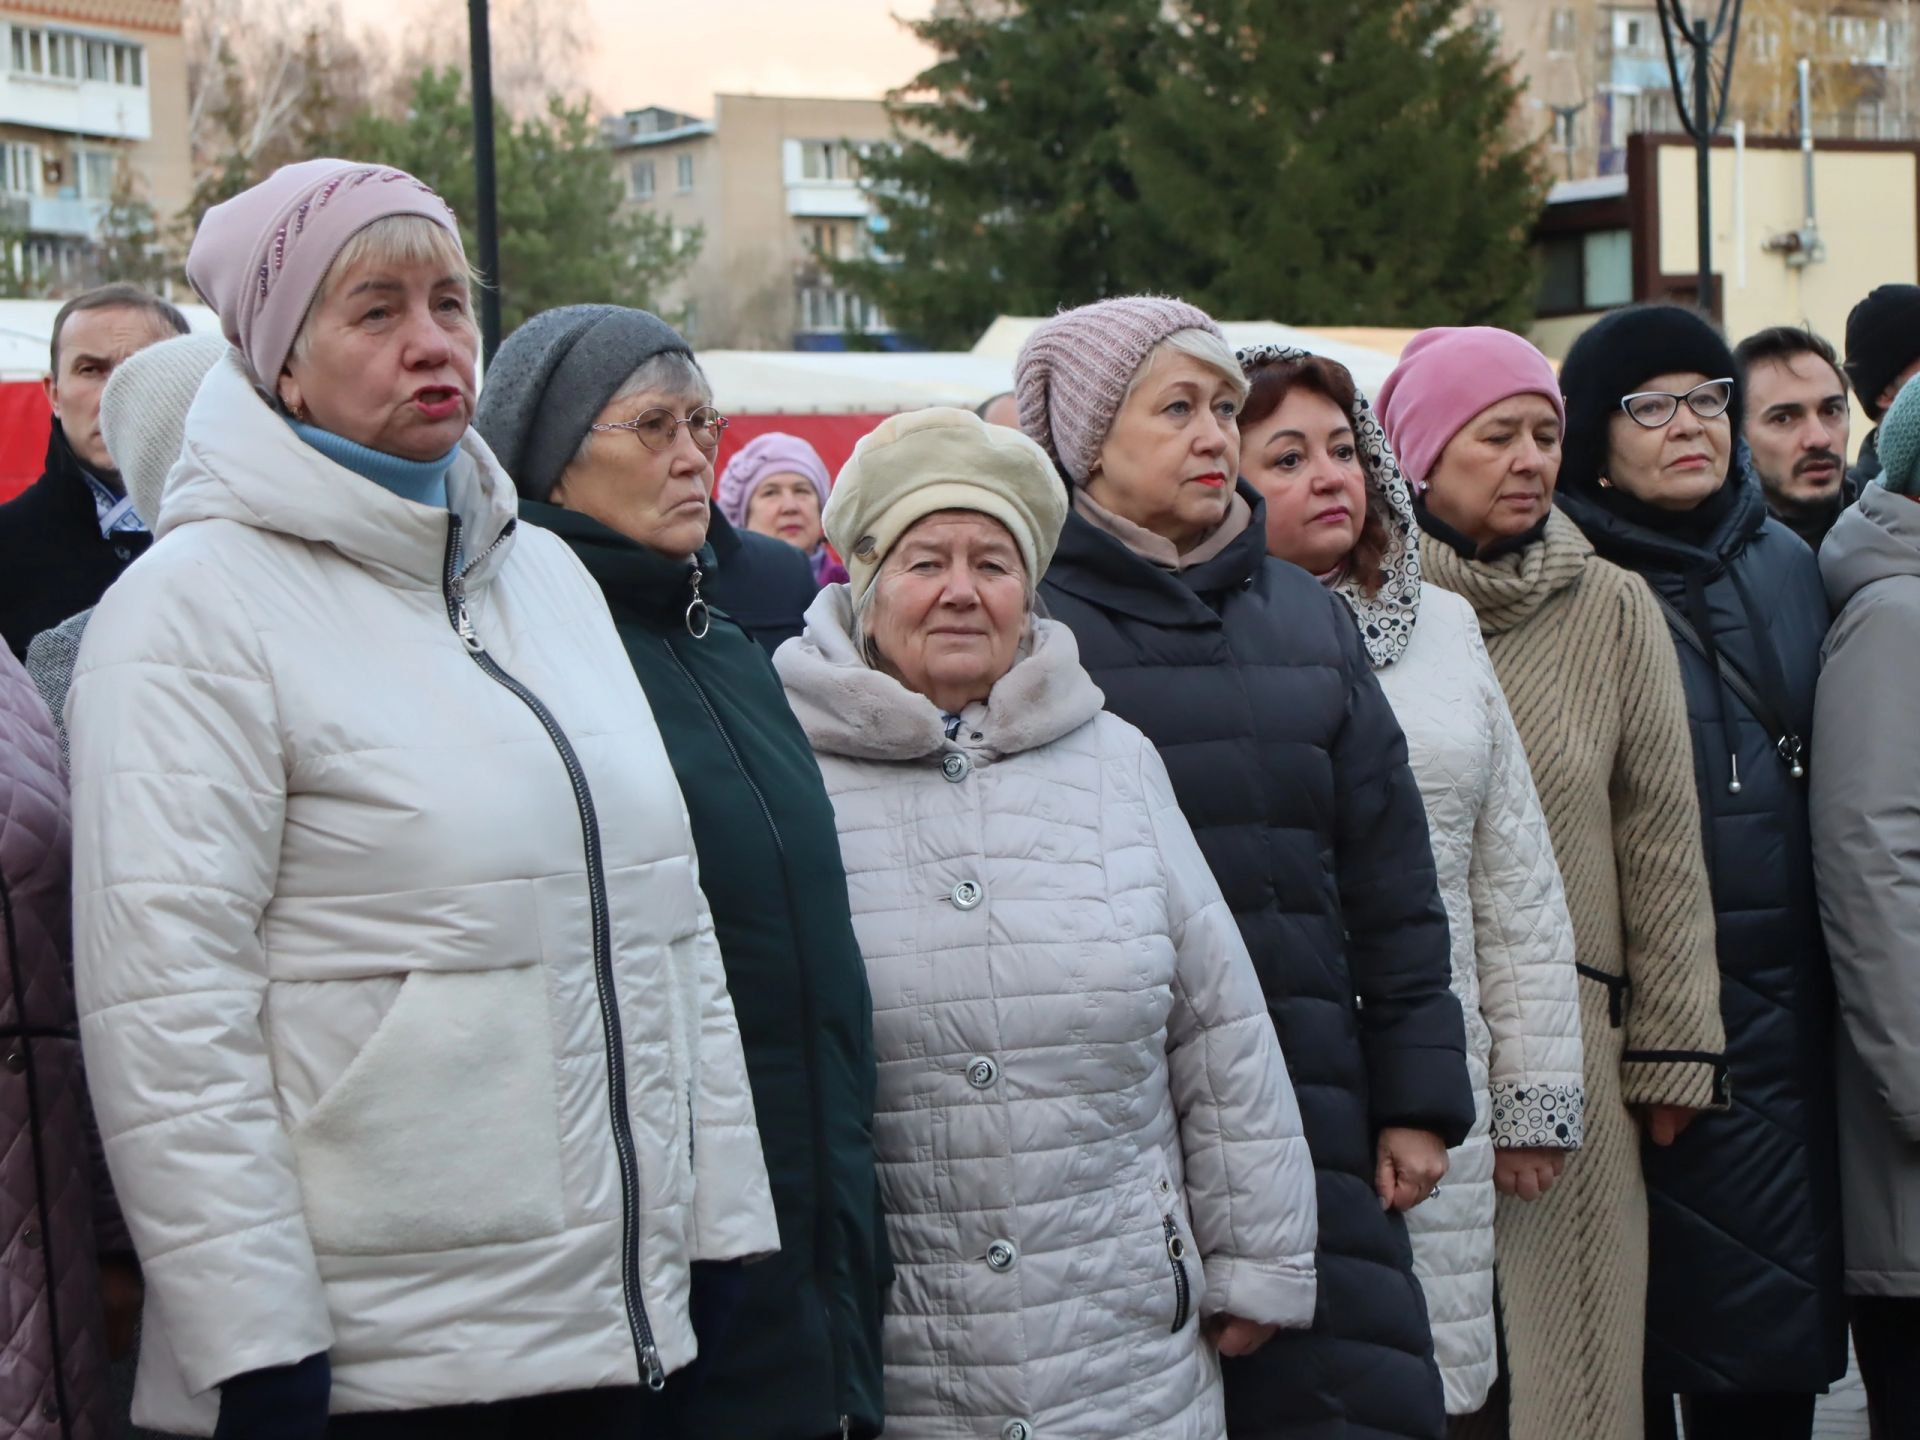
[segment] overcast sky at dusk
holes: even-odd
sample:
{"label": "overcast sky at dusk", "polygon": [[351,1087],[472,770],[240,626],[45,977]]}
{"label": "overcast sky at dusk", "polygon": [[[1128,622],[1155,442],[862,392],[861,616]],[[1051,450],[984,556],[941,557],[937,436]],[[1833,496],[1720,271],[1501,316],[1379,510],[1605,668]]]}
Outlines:
{"label": "overcast sky at dusk", "polygon": [[[876,98],[914,76],[931,56],[893,17],[924,17],[932,0],[675,0],[671,3],[628,0],[538,0],[582,11],[589,40],[587,84],[603,107],[613,112],[655,104],[709,116],[714,92]],[[418,23],[422,0],[345,0],[350,23],[391,29],[399,12],[402,26]]]}

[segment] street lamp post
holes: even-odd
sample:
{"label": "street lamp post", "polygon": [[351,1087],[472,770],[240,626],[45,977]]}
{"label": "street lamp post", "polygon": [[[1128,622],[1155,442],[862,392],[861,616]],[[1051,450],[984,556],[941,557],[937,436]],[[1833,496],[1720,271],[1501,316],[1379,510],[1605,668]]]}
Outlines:
{"label": "street lamp post", "polygon": [[471,86],[474,126],[474,155],[476,190],[475,225],[482,285],[479,298],[483,359],[490,362],[500,343],[501,316],[494,118],[490,50],[489,0],[469,0]]}
{"label": "street lamp post", "polygon": [[[1710,170],[1712,141],[1724,123],[1729,103],[1743,0],[1718,0],[1717,16],[1711,23],[1703,16],[1689,17],[1684,0],[1658,0],[1663,41],[1676,104],[1684,128],[1696,145],[1698,247],[1698,302],[1704,311],[1713,309]],[[1682,44],[1690,51],[1690,84],[1683,78],[1679,54]],[[1724,44],[1724,57],[1716,77],[1714,61]]]}

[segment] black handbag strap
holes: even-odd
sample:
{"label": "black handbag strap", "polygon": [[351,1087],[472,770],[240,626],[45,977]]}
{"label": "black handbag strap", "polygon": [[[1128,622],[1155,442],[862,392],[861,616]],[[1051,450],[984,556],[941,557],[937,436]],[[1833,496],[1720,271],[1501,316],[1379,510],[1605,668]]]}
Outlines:
{"label": "black handbag strap", "polygon": [[1648,589],[1652,591],[1674,632],[1703,658],[1716,667],[1720,678],[1747,707],[1775,739],[1775,748],[1798,779],[1804,776],[1804,741],[1765,699],[1742,671],[1715,648],[1709,648],[1690,619],[1656,586],[1649,584]]}

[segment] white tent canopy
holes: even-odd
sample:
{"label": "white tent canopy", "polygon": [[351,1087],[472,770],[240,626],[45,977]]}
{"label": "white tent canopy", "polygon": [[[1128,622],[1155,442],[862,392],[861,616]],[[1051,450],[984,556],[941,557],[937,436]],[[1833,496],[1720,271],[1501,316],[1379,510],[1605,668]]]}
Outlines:
{"label": "white tent canopy", "polygon": [[[53,322],[63,302],[36,300],[0,300],[0,382],[41,381],[48,372],[50,340]],[[217,315],[205,306],[192,304],[180,306],[193,332],[219,334],[220,328]]]}
{"label": "white tent canopy", "polygon": [[[1001,317],[970,352],[933,353],[700,351],[700,359],[713,384],[718,407],[741,414],[887,414],[937,405],[973,406],[1012,387],[1014,362],[1021,344],[1041,322],[1039,318]],[[1363,390],[1376,391],[1396,362],[1393,354],[1272,322],[1225,323],[1228,341],[1237,347],[1263,343],[1292,344],[1346,364]],[[0,300],[0,381],[36,381],[46,374],[49,336],[59,301]],[[195,333],[219,333],[218,316],[202,305],[181,307]]]}

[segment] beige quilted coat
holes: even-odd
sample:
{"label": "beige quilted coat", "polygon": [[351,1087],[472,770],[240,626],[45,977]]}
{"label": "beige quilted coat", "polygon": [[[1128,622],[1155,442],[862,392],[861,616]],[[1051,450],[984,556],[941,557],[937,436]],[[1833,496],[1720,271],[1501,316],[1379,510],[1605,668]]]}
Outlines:
{"label": "beige quilted coat", "polygon": [[889,1440],[1224,1440],[1219,1367],[1202,1322],[1218,1313],[1305,1327],[1315,1306],[1316,1193],[1299,1111],[1251,962],[1151,745],[1131,726],[1104,712],[1068,629],[1040,619],[1029,648],[984,704],[967,708],[951,741],[933,704],[858,660],[848,633],[846,586],[834,586],[809,610],[807,635],[782,647],[776,661],[835,803],[852,908],[873,991],[879,1080],[875,1138],[897,1276],[884,1329]]}

